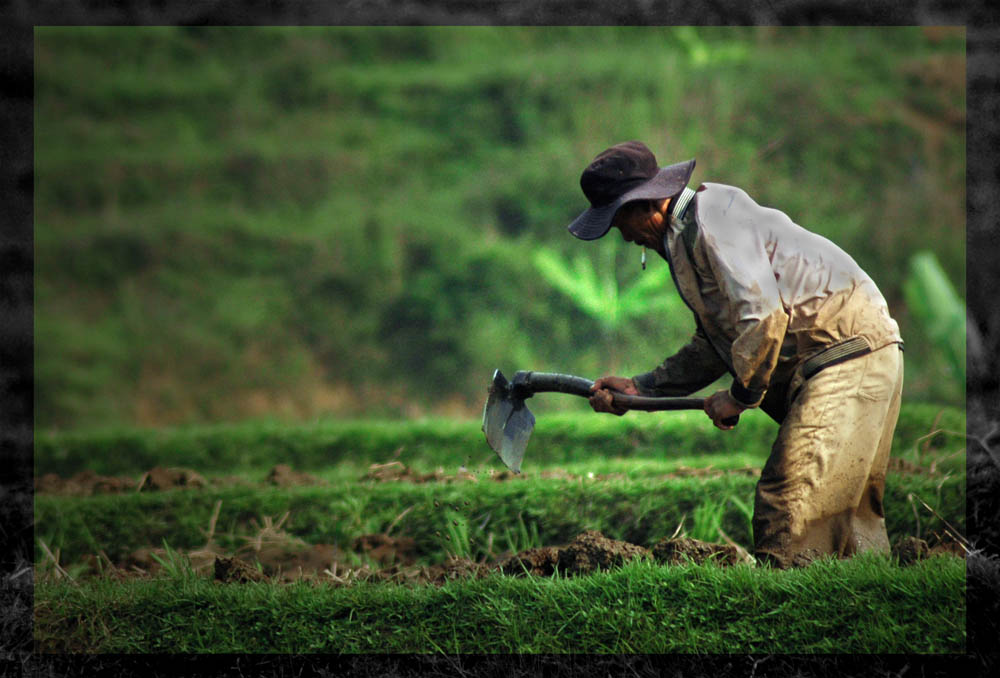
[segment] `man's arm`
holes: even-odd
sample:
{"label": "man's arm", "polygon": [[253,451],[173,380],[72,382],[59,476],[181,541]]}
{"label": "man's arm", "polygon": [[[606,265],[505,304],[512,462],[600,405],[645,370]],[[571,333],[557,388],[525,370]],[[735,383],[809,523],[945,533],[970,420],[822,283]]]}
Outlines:
{"label": "man's arm", "polygon": [[639,395],[658,397],[686,396],[710,384],[729,370],[713,347],[699,324],[699,326],[691,340],[673,355],[665,359],[660,366],[649,372],[632,377]]}
{"label": "man's arm", "polygon": [[730,348],[734,379],[729,395],[742,407],[755,407],[759,405],[768,387],[771,375],[776,365],[789,318],[784,308],[770,261],[762,229],[755,224],[737,216],[747,200],[758,209],[764,211],[740,190],[736,199],[745,203],[725,212],[703,215],[703,221],[713,225],[712,232],[701,229],[702,247],[714,278],[729,303],[729,311],[735,320],[737,335]]}

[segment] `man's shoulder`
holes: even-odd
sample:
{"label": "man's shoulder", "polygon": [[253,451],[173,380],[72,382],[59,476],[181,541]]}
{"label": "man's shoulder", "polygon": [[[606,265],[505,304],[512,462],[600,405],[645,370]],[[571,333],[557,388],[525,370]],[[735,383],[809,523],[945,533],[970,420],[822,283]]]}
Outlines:
{"label": "man's shoulder", "polygon": [[703,182],[696,191],[694,199],[698,221],[703,224],[707,222],[728,221],[730,217],[760,207],[742,188],[724,184],[708,182]]}
{"label": "man's shoulder", "polygon": [[752,200],[748,194],[742,189],[738,187],[726,184],[710,182],[702,182],[696,190],[695,196],[700,204],[704,204],[709,201],[727,199],[734,199],[738,198],[743,199]]}

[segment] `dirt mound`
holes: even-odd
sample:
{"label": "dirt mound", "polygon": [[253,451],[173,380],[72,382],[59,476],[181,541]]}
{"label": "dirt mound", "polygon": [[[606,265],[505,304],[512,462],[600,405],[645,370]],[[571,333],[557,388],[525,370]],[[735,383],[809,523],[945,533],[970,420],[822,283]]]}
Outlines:
{"label": "dirt mound", "polygon": [[541,547],[526,550],[502,560],[498,564],[499,570],[505,574],[516,576],[521,576],[527,574],[538,576],[552,576],[559,559],[560,549],[556,547]]}
{"label": "dirt mound", "polygon": [[215,580],[227,583],[245,583],[262,581],[266,579],[264,573],[258,570],[253,566],[246,562],[238,558],[216,557],[214,564],[214,576]]}
{"label": "dirt mound", "polygon": [[165,468],[157,466],[145,473],[140,480],[137,489],[141,491],[160,491],[181,488],[201,488],[206,487],[208,483],[203,476],[190,469],[182,468]]}
{"label": "dirt mound", "polygon": [[679,466],[670,473],[666,474],[663,478],[668,479],[683,477],[718,477],[730,475],[745,475],[755,477],[759,477],[761,473],[761,469],[757,467],[747,466],[731,469],[715,469],[710,466],[706,467],[695,467]]}
{"label": "dirt mound", "polygon": [[48,493],[65,495],[86,496],[101,493],[118,493],[132,490],[136,485],[136,481],[128,477],[120,477],[102,476],[91,470],[84,470],[67,479],[61,477],[53,473],[49,473],[35,479],[34,487],[36,493]]}
{"label": "dirt mound", "polygon": [[910,565],[920,560],[938,555],[950,555],[963,558],[966,556],[966,549],[956,540],[947,534],[943,536],[935,535],[929,541],[912,536],[902,537],[891,549],[892,555],[897,558],[902,566]]}
{"label": "dirt mound", "polygon": [[451,556],[444,563],[433,565],[425,569],[423,576],[428,583],[441,584],[458,579],[474,577],[480,579],[495,571],[496,567],[483,563],[474,562],[468,559]]}
{"label": "dirt mound", "polygon": [[69,478],[64,478],[52,472],[34,479],[35,492],[65,495],[84,496],[107,493],[120,493],[130,491],[157,491],[182,488],[229,487],[250,485],[247,480],[238,476],[219,477],[210,481],[191,469],[154,467],[142,475],[138,481],[131,477],[123,476],[102,476],[91,470],[84,470]]}
{"label": "dirt mound", "polygon": [[454,475],[446,474],[443,468],[438,468],[433,473],[423,474],[417,472],[397,460],[383,464],[373,464],[369,467],[369,471],[360,479],[364,481],[387,482],[409,482],[416,483],[439,482],[449,483],[459,480],[479,481],[476,475],[462,469]]}
{"label": "dirt mound", "polygon": [[326,484],[325,481],[309,474],[295,471],[287,464],[280,464],[272,468],[265,479],[268,484],[284,488],[302,486]]}
{"label": "dirt mound", "polygon": [[731,545],[711,543],[691,538],[682,537],[678,538],[663,538],[650,549],[654,559],[658,562],[675,565],[685,563],[689,559],[696,563],[712,562],[722,565],[732,565],[747,561],[746,557],[738,551],[736,547]]}
{"label": "dirt mound", "polygon": [[648,557],[649,552],[646,548],[622,541],[607,538],[597,531],[591,530],[578,535],[570,544],[559,550],[558,564],[560,571],[573,574],[583,574],[599,569],[607,569],[620,566],[636,557]]}
{"label": "dirt mound", "polygon": [[389,566],[394,564],[405,565],[411,565],[415,561],[416,553],[416,540],[410,537],[391,537],[385,534],[370,534],[360,536],[353,540],[351,547],[353,551],[367,555],[381,566]]}
{"label": "dirt mound", "polygon": [[326,544],[304,545],[269,543],[263,545],[259,550],[251,554],[261,565],[262,569],[266,575],[279,577],[288,580],[316,576],[340,562],[343,557],[342,552],[334,546]]}

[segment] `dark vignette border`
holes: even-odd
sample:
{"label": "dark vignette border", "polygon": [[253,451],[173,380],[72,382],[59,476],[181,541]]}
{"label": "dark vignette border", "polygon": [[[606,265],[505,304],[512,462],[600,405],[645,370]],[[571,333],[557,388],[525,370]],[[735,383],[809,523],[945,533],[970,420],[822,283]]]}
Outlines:
{"label": "dark vignette border", "polygon": [[[967,221],[968,385],[968,535],[980,552],[968,559],[968,654],[955,656],[745,655],[617,656],[570,655],[496,656],[365,655],[344,657],[251,655],[91,656],[31,655],[30,611],[14,638],[2,638],[0,663],[33,675],[338,675],[577,675],[582,674],[787,676],[791,675],[896,676],[919,670],[920,675],[984,674],[997,669],[996,640],[1000,634],[1000,306],[995,300],[1000,288],[1000,269],[993,260],[1000,249],[998,165],[994,155],[998,148],[1000,23],[996,13],[954,0],[924,0],[909,4],[888,0],[710,0],[684,5],[653,0],[619,0],[614,6],[595,0],[347,0],[326,3],[319,0],[249,0],[236,6],[221,0],[103,2],[99,0],[14,0],[3,9],[0,36],[0,194],[4,199],[0,222],[0,444],[3,534],[10,542],[0,559],[3,580],[30,561],[32,551],[33,295],[33,27],[37,25],[153,24],[276,25],[451,25],[644,24],[753,25],[757,24],[964,25],[968,31]],[[30,588],[14,590],[14,596],[30,596]],[[10,593],[6,584],[2,590],[4,606]]]}

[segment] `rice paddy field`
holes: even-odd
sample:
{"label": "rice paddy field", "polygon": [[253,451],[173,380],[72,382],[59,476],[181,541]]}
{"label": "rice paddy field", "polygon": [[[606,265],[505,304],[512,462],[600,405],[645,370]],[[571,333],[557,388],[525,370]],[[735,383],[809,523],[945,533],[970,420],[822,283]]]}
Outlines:
{"label": "rice paddy field", "polygon": [[736,433],[717,432],[700,412],[609,417],[556,414],[539,419],[519,476],[509,473],[486,445],[477,421],[440,419],[408,422],[338,421],[292,427],[260,423],[207,427],[40,435],[36,438],[34,639],[39,652],[110,653],[711,653],[936,654],[965,652],[965,565],[961,540],[965,527],[965,420],[960,410],[911,404],[901,414],[887,485],[887,523],[894,554],[818,562],[785,572],[750,564],[753,487],[777,427],[758,412],[745,415]]}

